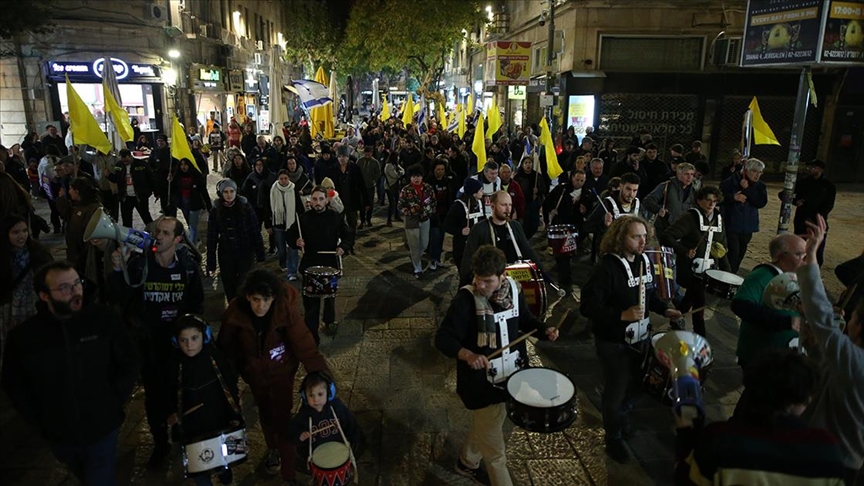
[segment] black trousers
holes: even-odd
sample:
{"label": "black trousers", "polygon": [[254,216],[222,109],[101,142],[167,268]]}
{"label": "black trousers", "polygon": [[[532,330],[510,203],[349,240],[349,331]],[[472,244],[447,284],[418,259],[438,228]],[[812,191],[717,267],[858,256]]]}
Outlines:
{"label": "black trousers", "polygon": [[[641,387],[641,365],[644,354],[640,350],[624,343],[617,343],[600,340],[595,338],[595,345],[603,376],[604,387],[601,399],[601,410],[607,442],[621,439],[622,429],[629,419],[629,415]],[[643,348],[647,340],[641,343]]]}
{"label": "black trousers", "polygon": [[316,345],[320,343],[319,331],[319,323],[321,308],[321,301],[324,300],[323,322],[328,325],[335,322],[335,297],[331,298],[324,298],[303,296],[304,310],[305,313],[304,318],[306,324],[315,339]]}
{"label": "black trousers", "polygon": [[226,298],[229,303],[234,299],[247,274],[252,268],[254,261],[253,250],[248,248],[247,253],[228,251],[223,251],[220,249],[218,258],[223,290]]}
{"label": "black trousers", "polygon": [[[170,413],[170,404],[176,401],[176,396],[172,397],[166,378],[169,374],[168,367],[170,352],[155,349],[154,339],[149,337],[138,344],[142,357],[141,379],[145,394],[145,411],[148,424],[155,445],[168,445],[168,432],[167,419]],[[161,346],[168,346],[166,343]]]}
{"label": "black trousers", "polygon": [[102,190],[100,191],[102,202],[102,206],[107,214],[115,221],[119,221],[119,200],[117,195],[110,190]]}
{"label": "black trousers", "polygon": [[[677,309],[684,314],[692,309],[697,309],[705,306],[706,302],[706,292],[704,284],[702,281],[694,278],[689,287],[687,287],[686,292]],[[704,315],[704,310],[692,313],[692,320],[694,332],[706,338],[706,331]]]}
{"label": "black trousers", "polygon": [[562,256],[555,256],[555,266],[558,277],[560,287],[566,291],[570,291],[572,287],[572,276],[571,261],[572,255],[564,255]]}
{"label": "black trousers", "polygon": [[752,233],[737,233],[727,232],[726,236],[727,238],[728,252],[727,257],[730,264],[732,274],[733,273],[737,273],[741,262],[743,259],[750,241],[752,237]]}
{"label": "black trousers", "polygon": [[146,225],[153,221],[149,211],[148,199],[140,197],[126,196],[121,200],[120,207],[123,226],[132,227],[132,212],[134,208],[137,211],[143,222]]}

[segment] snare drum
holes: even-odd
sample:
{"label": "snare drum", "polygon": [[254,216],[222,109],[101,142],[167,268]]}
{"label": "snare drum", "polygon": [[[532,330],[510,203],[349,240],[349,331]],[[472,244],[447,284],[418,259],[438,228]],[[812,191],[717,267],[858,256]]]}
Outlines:
{"label": "snare drum", "polygon": [[505,270],[506,274],[521,284],[523,294],[527,305],[535,317],[541,318],[545,315],[547,308],[547,298],[545,282],[543,277],[536,265],[530,261],[521,261],[507,266]]}
{"label": "snare drum", "polygon": [[705,279],[706,291],[711,294],[722,298],[731,300],[737,292],[737,290],[743,283],[744,279],[738,275],[720,270],[712,269],[705,272],[706,277]]}
{"label": "snare drum", "polygon": [[342,272],[334,268],[325,266],[313,266],[306,269],[303,273],[303,296],[308,297],[331,298],[335,297],[338,289],[338,282]]}
{"label": "snare drum", "polygon": [[351,468],[350,453],[348,448],[344,443],[338,442],[327,442],[315,448],[312,454],[310,464],[313,481],[313,486],[343,486],[351,484],[353,476]]}
{"label": "snare drum", "polygon": [[569,256],[575,253],[577,248],[576,238],[578,233],[575,230],[575,226],[571,224],[561,224],[549,226],[547,230],[547,237],[548,245],[552,250],[554,256]]}
{"label": "snare drum", "polygon": [[[669,368],[656,357],[656,343],[667,333],[663,331],[653,334],[643,362],[643,385],[646,393],[669,405],[673,404],[673,383]],[[699,370],[699,379],[703,388],[713,364],[713,352],[707,340],[698,334],[686,331],[674,331],[682,338],[695,353],[694,360]]]}
{"label": "snare drum", "polygon": [[656,284],[657,295],[662,300],[672,300],[675,294],[675,276],[676,256],[673,248],[667,247],[652,247],[644,249],[644,252],[652,263]]}
{"label": "snare drum", "polygon": [[506,404],[508,416],[516,425],[533,432],[548,433],[560,431],[571,425],[577,417],[577,402],[575,385],[569,377],[555,370],[540,367],[523,369],[511,375],[506,385],[509,398]]}
{"label": "snare drum", "polygon": [[191,442],[183,446],[183,464],[186,478],[204,475],[227,469],[230,465],[242,463],[247,459],[248,447],[245,428],[240,428],[224,431],[200,440]]}

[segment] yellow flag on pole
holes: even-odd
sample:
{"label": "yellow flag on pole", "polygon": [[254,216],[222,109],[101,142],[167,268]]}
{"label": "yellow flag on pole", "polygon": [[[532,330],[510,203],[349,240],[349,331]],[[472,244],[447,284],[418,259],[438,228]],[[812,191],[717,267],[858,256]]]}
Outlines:
{"label": "yellow flag on pole", "polygon": [[478,172],[482,171],[486,161],[486,151],[484,133],[484,122],[482,114],[478,118],[472,146],[472,151],[477,157],[477,168]]}
{"label": "yellow flag on pole", "polygon": [[386,99],[386,97],[383,101],[380,116],[381,121],[386,121],[387,119],[388,121],[391,116],[389,105]]}
{"label": "yellow flag on pole", "polygon": [[435,104],[439,105],[438,106],[438,124],[440,130],[446,130],[448,125],[446,113],[444,107],[444,102],[439,102]]}
{"label": "yellow flag on pole", "polygon": [[178,160],[186,159],[190,161],[191,165],[201,172],[201,170],[196,161],[189,147],[186,136],[180,123],[176,115],[172,115],[172,128],[170,152],[172,157]]}
{"label": "yellow flag on pole", "polygon": [[544,115],[539,124],[540,130],[540,141],[544,148],[546,159],[547,174],[551,181],[559,176],[563,171],[558,162],[556,153],[550,129],[545,117]]}
{"label": "yellow flag on pole", "polygon": [[[326,105],[310,109],[309,111],[310,121],[310,131],[313,138],[319,133],[325,138],[333,138],[335,134],[333,107],[334,101]],[[329,82],[326,74],[320,65],[315,76],[315,81],[325,86],[329,86]]]}
{"label": "yellow flag on pole", "polygon": [[464,136],[467,130],[466,121],[466,110],[461,110],[459,113],[459,123],[457,129],[457,133],[461,140]]}
{"label": "yellow flag on pole", "polygon": [[473,105],[474,107],[473,98],[473,93],[469,93],[468,95],[467,104],[467,112],[472,115],[473,115]]}
{"label": "yellow flag on pole", "polygon": [[764,145],[768,144],[773,145],[781,145],[765,120],[763,118],[755,95],[749,106],[753,116],[752,122],[753,136],[753,142],[757,145]]}
{"label": "yellow flag on pole", "polygon": [[108,155],[112,149],[112,145],[87,106],[75,90],[69,80],[67,74],[66,79],[67,100],[69,111],[70,123],[73,134],[73,142],[76,144],[84,144],[92,146],[102,153]]}
{"label": "yellow flag on pole", "polygon": [[413,95],[409,92],[406,101],[403,105],[402,115],[401,119],[403,123],[406,127],[413,121],[414,108],[413,99]]}
{"label": "yellow flag on pole", "polygon": [[128,142],[134,140],[134,132],[129,119],[129,115],[127,111],[120,107],[109,89],[103,89],[105,97],[106,112],[109,113],[114,123],[115,128],[123,141]]}
{"label": "yellow flag on pole", "polygon": [[487,114],[488,116],[488,127],[486,133],[486,138],[492,139],[494,135],[500,128],[502,124],[502,121],[499,109],[497,105],[496,98],[494,94],[492,97],[492,102]]}

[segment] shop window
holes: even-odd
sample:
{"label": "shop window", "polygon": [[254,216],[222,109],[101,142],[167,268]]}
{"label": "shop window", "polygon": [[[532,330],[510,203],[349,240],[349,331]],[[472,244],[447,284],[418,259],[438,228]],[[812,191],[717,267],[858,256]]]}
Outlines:
{"label": "shop window", "polygon": [[641,71],[664,72],[701,71],[703,67],[703,61],[704,37],[654,37],[616,36],[602,35],[601,40],[600,69],[606,71]]}

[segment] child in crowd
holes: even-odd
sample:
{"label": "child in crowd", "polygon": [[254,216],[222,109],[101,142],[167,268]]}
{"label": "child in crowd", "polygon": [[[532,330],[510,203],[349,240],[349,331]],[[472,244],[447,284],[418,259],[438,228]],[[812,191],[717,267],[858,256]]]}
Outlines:
{"label": "child in crowd", "polygon": [[[360,455],[363,437],[355,418],[345,404],[336,395],[336,389],[332,379],[325,372],[313,372],[306,375],[300,387],[301,407],[291,421],[289,435],[297,443],[298,461],[308,461],[309,447],[309,440],[311,440],[313,450],[323,444],[329,442],[344,442],[342,432],[348,441],[356,457]],[[312,432],[309,426],[311,417]],[[338,421],[338,427],[334,414]]]}
{"label": "child in crowd", "polygon": [[[178,424],[184,445],[242,428],[244,424],[240,409],[236,373],[224,355],[212,344],[213,338],[209,325],[199,317],[187,313],[175,321],[175,332],[172,341],[178,351],[173,362],[171,378],[174,392],[168,395],[173,399],[170,405],[173,412],[167,420],[170,427]],[[229,442],[229,453],[247,453],[245,435],[242,440]],[[220,484],[230,484],[234,478],[230,467],[223,470],[216,470]],[[198,486],[212,486],[210,473],[192,477]]]}

